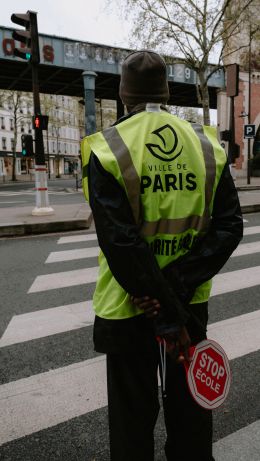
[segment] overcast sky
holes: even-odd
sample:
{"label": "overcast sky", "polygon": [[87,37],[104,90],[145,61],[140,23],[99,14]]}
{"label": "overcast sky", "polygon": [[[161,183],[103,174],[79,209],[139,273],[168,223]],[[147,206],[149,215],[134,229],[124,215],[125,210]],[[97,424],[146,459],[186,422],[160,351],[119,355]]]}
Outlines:
{"label": "overcast sky", "polygon": [[107,0],[28,0],[24,1],[14,0],[1,0],[0,25],[8,27],[15,27],[10,18],[12,13],[25,13],[29,10],[38,12],[38,26],[39,32],[54,35],[90,42],[125,47],[129,47],[128,34],[130,31],[128,20],[124,19],[119,11],[115,0],[105,1]]}

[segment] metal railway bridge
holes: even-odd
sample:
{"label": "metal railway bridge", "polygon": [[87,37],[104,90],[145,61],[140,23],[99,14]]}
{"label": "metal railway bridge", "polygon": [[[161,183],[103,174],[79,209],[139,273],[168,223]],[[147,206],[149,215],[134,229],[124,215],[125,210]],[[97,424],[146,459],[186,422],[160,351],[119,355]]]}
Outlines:
{"label": "metal railway bridge", "polygon": [[[117,100],[118,117],[123,113],[123,107],[118,95],[121,66],[123,60],[130,50],[74,40],[66,38],[42,34],[39,34],[40,55],[39,74],[39,85],[41,93],[67,95],[80,97],[85,100],[86,133],[91,132],[91,126],[95,117],[93,100],[98,99]],[[12,37],[13,28],[0,27],[0,89],[17,90],[31,92],[32,88],[31,71],[30,64],[13,56],[13,51],[15,43]],[[196,94],[196,73],[182,62],[173,58],[166,58],[170,93],[169,104],[193,107],[199,107]],[[217,108],[217,90],[224,87],[224,71],[216,71],[209,80],[210,108]]]}

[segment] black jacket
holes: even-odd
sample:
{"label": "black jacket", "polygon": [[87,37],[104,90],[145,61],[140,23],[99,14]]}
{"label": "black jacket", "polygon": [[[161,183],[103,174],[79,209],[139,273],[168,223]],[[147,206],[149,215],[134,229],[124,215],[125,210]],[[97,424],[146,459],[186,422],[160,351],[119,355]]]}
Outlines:
{"label": "black jacket", "polygon": [[[99,244],[118,283],[130,294],[137,296],[147,295],[159,299],[162,306],[160,315],[156,322],[156,330],[161,333],[174,324],[184,325],[190,316],[189,302],[192,298],[195,290],[200,284],[208,280],[218,273],[239,243],[243,234],[243,222],[237,193],[227,163],[224,169],[216,191],[210,228],[206,235],[195,244],[189,253],[160,270],[156,260],[146,242],[141,236],[135,221],[125,192],[120,186],[113,176],[104,170],[96,156],[92,152],[88,169],[90,204],[93,214]],[[94,335],[95,349],[100,352],[105,352],[121,348],[122,344],[131,341],[131,336],[145,334],[146,323],[142,315],[138,318],[122,320],[109,320],[96,318],[94,329]]]}

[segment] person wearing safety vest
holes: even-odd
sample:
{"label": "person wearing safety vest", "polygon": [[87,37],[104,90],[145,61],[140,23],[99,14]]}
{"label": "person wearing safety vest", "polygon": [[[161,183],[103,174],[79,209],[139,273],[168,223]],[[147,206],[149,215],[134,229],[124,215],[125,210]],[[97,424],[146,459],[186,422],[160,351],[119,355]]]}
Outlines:
{"label": "person wearing safety vest", "polygon": [[206,338],[211,278],[220,270],[237,246],[243,235],[243,222],[237,194],[229,169],[226,155],[217,140],[216,130],[212,127],[189,123],[169,113],[165,106],[169,98],[166,66],[162,57],[154,52],[145,50],[130,53],[123,63],[119,94],[127,109],[127,115],[118,120],[114,126],[85,138],[82,143],[83,183],[84,193],[91,206],[100,248],[98,278],[93,299],[95,313],[94,334],[95,351],[106,354],[110,445],[110,460],[115,461],[152,461],[154,457],[154,430],[159,410],[157,371],[159,366],[165,422],[167,436],[165,450],[167,460],[181,461],[212,461],[212,412],[199,406],[190,396],[185,378],[183,361],[189,360],[189,347]]}

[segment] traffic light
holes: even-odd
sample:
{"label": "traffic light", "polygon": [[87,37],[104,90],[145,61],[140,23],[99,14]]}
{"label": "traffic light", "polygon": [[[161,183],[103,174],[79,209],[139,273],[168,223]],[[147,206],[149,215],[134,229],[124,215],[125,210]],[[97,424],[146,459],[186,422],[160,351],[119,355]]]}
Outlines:
{"label": "traffic light", "polygon": [[48,118],[50,118],[46,115],[36,115],[32,117],[33,127],[34,129],[47,130],[48,128]]}
{"label": "traffic light", "polygon": [[14,48],[14,55],[20,58],[31,62],[35,64],[39,64],[40,60],[39,49],[38,32],[37,19],[37,13],[29,11],[25,14],[17,14],[15,13],[11,15],[11,21],[26,28],[23,30],[15,30],[12,35],[13,39],[21,43],[25,45],[20,48]]}
{"label": "traffic light", "polygon": [[25,157],[33,157],[34,154],[33,149],[33,140],[32,135],[27,134],[23,134],[21,137],[22,151],[22,156]]}

